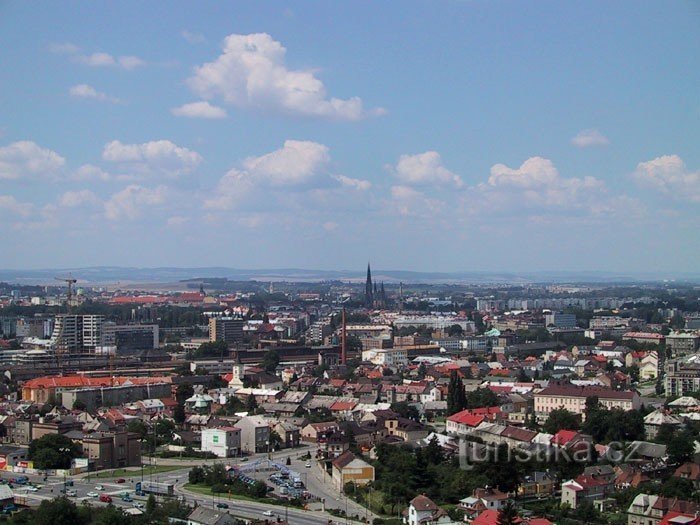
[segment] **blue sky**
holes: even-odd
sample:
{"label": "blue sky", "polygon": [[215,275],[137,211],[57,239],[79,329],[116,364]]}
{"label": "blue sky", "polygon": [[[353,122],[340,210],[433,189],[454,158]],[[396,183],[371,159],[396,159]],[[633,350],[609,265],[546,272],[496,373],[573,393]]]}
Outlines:
{"label": "blue sky", "polygon": [[0,268],[32,268],[101,265],[356,268],[372,259],[374,267],[415,270],[591,270],[684,272],[697,270],[700,184],[700,6],[697,2],[449,2],[237,2],[1,3],[0,10],[0,216],[4,240]]}

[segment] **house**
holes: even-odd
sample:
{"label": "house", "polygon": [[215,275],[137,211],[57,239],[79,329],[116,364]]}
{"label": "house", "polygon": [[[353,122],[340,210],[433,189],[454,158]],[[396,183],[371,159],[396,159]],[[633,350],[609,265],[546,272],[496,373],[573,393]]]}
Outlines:
{"label": "house", "polygon": [[473,520],[485,511],[490,510],[497,512],[503,507],[509,498],[507,494],[502,492],[496,488],[488,487],[477,488],[473,491],[472,496],[461,499],[457,508],[464,512],[465,520]]}
{"label": "house", "polygon": [[561,503],[569,505],[572,509],[576,509],[584,501],[592,503],[597,500],[602,500],[612,491],[613,487],[612,483],[604,479],[591,476],[580,475],[576,478],[563,483],[561,487]]}
{"label": "house", "polygon": [[696,490],[700,489],[700,467],[697,463],[687,462],[676,469],[672,477],[674,477],[691,480],[695,489]]}
{"label": "house", "polygon": [[240,419],[235,425],[240,429],[241,443],[240,442],[241,451],[246,454],[252,454],[270,451],[270,428],[267,421],[260,416],[247,416]]}
{"label": "house", "polygon": [[555,478],[547,472],[535,471],[529,475],[524,477],[518,487],[518,495],[524,497],[539,496],[550,496],[554,493],[555,487]]}
{"label": "house", "polygon": [[[477,518],[472,521],[470,525],[498,525],[499,512],[494,510],[486,510],[480,514]],[[516,518],[514,523],[518,525],[553,525],[552,522],[544,518],[532,517],[534,518]]]}
{"label": "house", "polygon": [[229,427],[211,428],[204,429],[201,434],[201,450],[204,452],[210,452],[214,454],[218,457],[225,458],[238,456],[241,451],[241,429],[230,426]]}
{"label": "house", "polygon": [[337,490],[342,491],[346,483],[351,482],[357,485],[365,485],[370,482],[374,481],[375,477],[374,467],[361,459],[348,450],[336,458],[331,462],[332,468],[332,481]]}
{"label": "house", "polygon": [[448,516],[447,512],[435,504],[431,499],[424,495],[419,495],[410,501],[408,509],[404,511],[403,521],[404,525],[440,525],[452,523],[452,519]]}
{"label": "house", "polygon": [[674,522],[667,519],[667,515],[676,516],[683,514],[692,517],[700,510],[700,506],[696,503],[675,498],[668,498],[660,496],[641,493],[636,496],[628,508],[628,525],[660,525],[666,518],[666,523],[663,525],[674,523],[679,523],[678,519]]}
{"label": "house", "polygon": [[281,438],[281,448],[291,448],[299,446],[300,440],[300,432],[298,427],[291,423],[282,421],[276,424],[273,429]]}
{"label": "house", "polygon": [[640,408],[641,404],[639,394],[635,391],[623,391],[600,387],[580,386],[569,384],[551,384],[539,392],[534,394],[534,407],[538,420],[545,421],[553,410],[563,408],[577,415],[584,415],[586,407],[586,398],[593,396],[597,397],[601,406],[607,409],[619,408],[626,411]]}
{"label": "house", "polygon": [[233,516],[229,514],[224,510],[216,510],[210,509],[204,506],[198,506],[187,516],[187,525],[234,525],[236,521]]}
{"label": "house", "polygon": [[644,417],[644,427],[646,439],[651,440],[656,438],[662,425],[666,425],[676,429],[678,429],[683,426],[683,421],[678,417],[669,413],[663,409],[658,409]]}

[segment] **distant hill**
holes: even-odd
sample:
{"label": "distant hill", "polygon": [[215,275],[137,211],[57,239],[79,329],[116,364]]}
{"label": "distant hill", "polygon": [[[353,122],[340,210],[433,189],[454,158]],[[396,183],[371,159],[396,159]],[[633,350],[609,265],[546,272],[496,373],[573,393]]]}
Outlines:
{"label": "distant hill", "polygon": [[[163,267],[150,268],[98,266],[94,267],[27,270],[0,270],[0,281],[27,284],[56,284],[54,277],[71,274],[82,283],[171,283],[191,280],[221,278],[238,281],[252,280],[272,281],[311,282],[336,280],[364,282],[366,269],[350,270],[317,270],[292,268],[270,269],[239,269],[224,267],[197,267],[193,268]],[[637,273],[584,271],[528,272],[428,272],[372,269],[374,281],[417,283],[444,283],[491,284],[559,283],[607,283],[659,282],[665,280],[700,282],[700,274]]]}

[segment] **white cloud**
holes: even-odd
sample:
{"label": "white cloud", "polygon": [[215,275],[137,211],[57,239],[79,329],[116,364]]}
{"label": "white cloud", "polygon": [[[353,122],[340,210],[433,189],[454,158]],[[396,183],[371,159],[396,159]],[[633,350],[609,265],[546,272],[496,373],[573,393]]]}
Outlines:
{"label": "white cloud", "polygon": [[391,204],[395,212],[403,216],[421,216],[425,218],[430,217],[440,212],[444,208],[442,202],[437,200],[426,197],[426,195],[412,187],[404,185],[391,186],[390,192],[391,196]]}
{"label": "white cloud", "polygon": [[356,179],[348,177],[341,175],[337,175],[332,177],[338,181],[343,185],[341,186],[347,187],[361,191],[365,191],[371,188],[372,185],[370,181],[360,179]]}
{"label": "white cloud", "polygon": [[127,70],[131,70],[136,68],[146,66],[146,61],[138,57],[134,56],[120,56],[117,60],[118,64],[123,68]]}
{"label": "white cloud", "polygon": [[224,41],[223,52],[216,60],[195,68],[194,75],[187,81],[190,88],[202,98],[209,99],[220,97],[227,103],[240,108],[247,108],[262,111],[272,111],[295,116],[327,118],[341,120],[355,120],[386,113],[381,109],[366,111],[360,98],[354,97],[347,99],[329,98],[324,85],[310,70],[289,70],[285,64],[286,49],[266,33],[244,35],[230,34]]}
{"label": "white cloud", "polygon": [[95,205],[100,203],[100,199],[90,190],[84,189],[85,190],[71,191],[67,191],[61,195],[58,201],[59,206],[67,208],[73,208],[83,206]]}
{"label": "white cloud", "polygon": [[30,215],[32,207],[32,204],[19,202],[14,196],[6,195],[0,195],[0,213],[4,212],[11,215],[17,215],[22,217],[26,217]]}
{"label": "white cloud", "polygon": [[72,174],[71,179],[79,181],[108,181],[113,178],[110,174],[98,167],[90,164],[87,164],[80,167]]}
{"label": "white cloud", "polygon": [[539,157],[533,157],[526,160],[519,168],[513,169],[503,164],[497,164],[491,167],[491,174],[488,180],[489,185],[494,186],[513,186],[527,188],[551,184],[557,181],[559,177],[559,173],[550,160]]}
{"label": "white cloud", "polygon": [[42,148],[32,141],[18,141],[4,147],[0,147],[0,180],[5,179],[17,179],[38,176],[48,176],[55,175],[65,164],[65,159],[52,150]]}
{"label": "white cloud", "polygon": [[176,116],[194,118],[217,119],[226,118],[227,114],[224,109],[213,105],[206,101],[200,101],[196,102],[190,103],[171,109],[171,113]]}
{"label": "white cloud", "polygon": [[439,153],[434,151],[428,151],[423,153],[414,155],[403,155],[400,157],[396,167],[391,169],[396,177],[404,184],[415,185],[453,185],[460,188],[464,183],[461,178],[443,166],[441,157]]}
{"label": "white cloud", "polygon": [[92,67],[120,67],[126,70],[132,70],[146,65],[146,62],[141,58],[134,56],[122,56],[116,57],[110,54],[102,52],[96,52],[88,55],[81,55],[76,57],[77,61],[85,65]]}
{"label": "white cloud", "polygon": [[49,51],[56,54],[74,54],[80,51],[80,48],[74,44],[67,42],[62,43],[53,43],[49,45]]}
{"label": "white cloud", "polygon": [[105,93],[98,91],[93,87],[87,84],[77,84],[79,85],[72,86],[69,91],[70,95],[80,98],[85,98],[114,103],[118,103],[121,101],[117,98],[109,95]]}
{"label": "white cloud", "polygon": [[156,206],[165,203],[166,188],[163,185],[153,189],[143,187],[139,185],[129,185],[124,189],[112,195],[108,201],[104,204],[105,217],[109,220],[116,221],[122,219],[134,220],[138,218],[143,214],[144,208],[151,206]]}
{"label": "white cloud", "polygon": [[166,224],[168,227],[172,228],[176,228],[185,224],[190,221],[188,217],[180,216],[172,216],[167,219]]}
{"label": "white cloud", "polygon": [[328,149],[325,145],[310,141],[286,140],[282,148],[259,157],[250,157],[243,162],[243,166],[250,175],[257,179],[263,179],[274,185],[290,186],[307,183],[322,173],[330,159]]}
{"label": "white cloud", "polygon": [[205,38],[203,34],[191,32],[187,30],[182,30],[181,35],[188,43],[193,44],[197,44],[205,42]]}
{"label": "white cloud", "polygon": [[173,177],[192,172],[202,162],[202,157],[196,152],[179,146],[168,140],[152,141],[140,144],[124,144],[117,140],[115,140],[105,145],[102,155],[103,159],[110,162],[125,164],[131,169],[145,175],[157,173]]}
{"label": "white cloud", "polygon": [[604,146],[610,143],[609,139],[595,129],[587,129],[579,132],[576,136],[571,139],[572,144],[580,148],[595,146]]}
{"label": "white cloud", "polygon": [[700,202],[700,171],[689,171],[681,158],[677,155],[665,155],[646,162],[639,163],[633,177],[638,183],[655,188],[673,196],[679,200],[687,200],[693,202]]}

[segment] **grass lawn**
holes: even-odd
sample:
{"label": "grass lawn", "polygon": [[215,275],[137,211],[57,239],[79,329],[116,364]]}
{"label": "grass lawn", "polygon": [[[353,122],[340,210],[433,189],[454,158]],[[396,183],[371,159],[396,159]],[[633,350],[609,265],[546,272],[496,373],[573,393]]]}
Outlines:
{"label": "grass lawn", "polygon": [[[284,506],[285,502],[272,498],[256,498],[244,495],[237,494],[219,493],[213,494],[211,491],[211,487],[203,485],[187,483],[183,486],[185,490],[208,496],[215,496],[222,500],[238,500],[262,503],[273,505]],[[291,505],[289,507],[298,508]]]}
{"label": "grass lawn", "polygon": [[[141,476],[141,467],[131,467],[129,468],[123,468],[112,470],[101,471],[89,474],[91,478],[104,478],[127,477]],[[176,466],[167,466],[165,465],[161,466],[156,465],[152,466],[145,466],[143,469],[144,476],[148,475],[168,472],[182,469],[182,467]]]}

